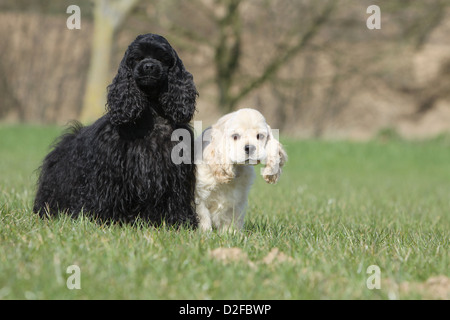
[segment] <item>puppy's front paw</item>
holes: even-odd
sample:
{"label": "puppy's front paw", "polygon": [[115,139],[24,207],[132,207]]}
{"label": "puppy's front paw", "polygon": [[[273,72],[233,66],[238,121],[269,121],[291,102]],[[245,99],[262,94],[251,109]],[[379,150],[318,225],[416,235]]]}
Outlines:
{"label": "puppy's front paw", "polygon": [[271,184],[276,184],[278,181],[280,175],[276,174],[277,175],[263,175],[264,180],[268,183]]}
{"label": "puppy's front paw", "polygon": [[274,170],[273,167],[269,166],[267,166],[263,169],[262,174],[262,175],[265,181],[270,184],[276,184],[278,181],[280,177],[281,173],[281,168],[278,168],[278,170]]}
{"label": "puppy's front paw", "polygon": [[199,223],[199,229],[204,232],[208,232],[212,231],[212,227],[211,220],[203,219],[201,219]]}

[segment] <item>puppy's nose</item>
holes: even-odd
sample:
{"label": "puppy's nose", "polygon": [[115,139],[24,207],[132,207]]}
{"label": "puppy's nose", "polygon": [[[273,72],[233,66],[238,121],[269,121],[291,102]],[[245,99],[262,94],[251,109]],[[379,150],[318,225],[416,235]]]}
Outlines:
{"label": "puppy's nose", "polygon": [[245,145],[244,149],[245,149],[246,154],[248,155],[254,152],[256,148],[254,145]]}
{"label": "puppy's nose", "polygon": [[145,71],[153,71],[155,67],[153,63],[149,62],[148,62],[144,64],[143,69]]}

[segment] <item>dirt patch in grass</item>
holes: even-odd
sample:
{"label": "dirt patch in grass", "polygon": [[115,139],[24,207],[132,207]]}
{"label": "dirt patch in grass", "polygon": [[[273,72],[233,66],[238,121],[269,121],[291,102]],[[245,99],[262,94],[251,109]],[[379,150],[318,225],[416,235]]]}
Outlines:
{"label": "dirt patch in grass", "polygon": [[290,262],[294,262],[294,259],[291,257],[282,252],[277,248],[274,248],[268,253],[269,254],[260,261],[265,264],[270,265],[278,263]]}
{"label": "dirt patch in grass", "polygon": [[213,259],[226,263],[238,262],[249,263],[250,261],[247,254],[242,249],[238,248],[217,248],[215,249],[210,251],[209,254]]}
{"label": "dirt patch in grass", "polygon": [[420,295],[422,299],[441,300],[450,300],[450,278],[444,275],[440,275],[438,276],[432,277],[423,282],[403,282],[399,284],[391,279],[387,279],[384,284],[387,289],[389,293],[389,297],[393,299],[400,299],[406,295],[416,294]]}
{"label": "dirt patch in grass", "polygon": [[285,262],[294,263],[295,261],[293,258],[280,251],[278,248],[272,248],[270,252],[262,259],[258,261],[251,261],[248,256],[242,249],[238,248],[217,248],[209,252],[210,257],[214,259],[222,262],[226,264],[235,262],[239,262],[247,264],[252,267],[254,267],[258,264],[272,265]]}

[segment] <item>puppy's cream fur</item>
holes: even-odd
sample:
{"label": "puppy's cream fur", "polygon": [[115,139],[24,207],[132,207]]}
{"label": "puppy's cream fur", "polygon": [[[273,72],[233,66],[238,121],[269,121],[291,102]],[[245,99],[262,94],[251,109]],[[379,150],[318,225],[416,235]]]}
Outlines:
{"label": "puppy's cream fur", "polygon": [[283,166],[287,160],[287,154],[279,142],[274,137],[270,127],[261,113],[256,110],[246,108],[226,115],[221,118],[211,127],[205,130],[197,139],[196,144],[203,146],[196,154],[197,171],[196,192],[196,209],[199,220],[199,227],[203,230],[211,230],[215,228],[221,231],[232,229],[242,230],[249,191],[255,177],[255,171],[253,166],[263,162],[264,166],[261,173],[266,182],[273,184],[277,182],[281,174]]}

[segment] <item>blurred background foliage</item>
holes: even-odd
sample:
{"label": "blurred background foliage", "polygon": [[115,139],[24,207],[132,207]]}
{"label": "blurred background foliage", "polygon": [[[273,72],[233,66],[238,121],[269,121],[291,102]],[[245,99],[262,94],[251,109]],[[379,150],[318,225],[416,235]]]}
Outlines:
{"label": "blurred background foliage", "polygon": [[[131,41],[139,34],[152,32],[164,35],[178,52],[187,68],[194,76],[200,95],[196,120],[203,120],[206,127],[224,113],[243,107],[253,107],[263,112],[273,128],[279,128],[284,136],[365,139],[382,132],[396,132],[402,136],[415,138],[435,136],[450,130],[450,2],[446,0],[406,0],[402,1],[332,0],[327,1],[297,0],[102,0],[88,1],[0,0],[0,122],[54,123],[63,124],[75,118],[89,124],[103,113],[107,86],[114,76],[124,52]],[[381,8],[381,30],[370,30],[366,27],[367,7],[374,4]],[[81,30],[69,30],[66,26],[68,5],[78,5],[81,10]]]}

